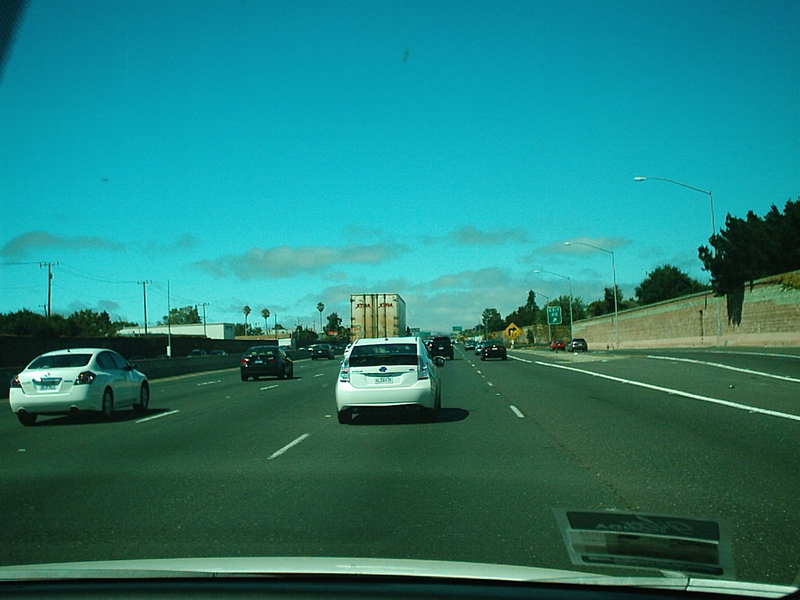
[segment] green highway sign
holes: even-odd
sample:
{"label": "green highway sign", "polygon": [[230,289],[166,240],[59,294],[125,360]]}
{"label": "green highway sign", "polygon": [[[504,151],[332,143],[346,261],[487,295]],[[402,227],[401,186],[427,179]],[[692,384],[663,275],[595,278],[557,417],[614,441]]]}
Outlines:
{"label": "green highway sign", "polygon": [[562,311],[561,306],[547,306],[547,320],[548,324],[553,325],[558,325],[562,324]]}

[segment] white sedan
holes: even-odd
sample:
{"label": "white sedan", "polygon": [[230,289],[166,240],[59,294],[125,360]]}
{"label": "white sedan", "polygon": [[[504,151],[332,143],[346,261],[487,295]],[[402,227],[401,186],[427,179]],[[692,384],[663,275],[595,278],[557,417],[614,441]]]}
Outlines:
{"label": "white sedan", "polygon": [[414,337],[391,337],[387,338],[364,338],[356,340],[346,351],[337,382],[335,393],[339,423],[346,424],[350,422],[353,412],[370,408],[404,406],[420,407],[429,419],[435,419],[441,404],[441,385],[437,369],[421,339]]}
{"label": "white sedan", "polygon": [[39,414],[68,414],[84,410],[100,412],[103,417],[109,419],[116,408],[130,407],[139,412],[147,411],[150,395],[147,377],[115,351],[99,348],[81,348],[54,351],[43,354],[35,359],[11,381],[9,397],[11,408],[23,425],[29,426],[34,424]]}

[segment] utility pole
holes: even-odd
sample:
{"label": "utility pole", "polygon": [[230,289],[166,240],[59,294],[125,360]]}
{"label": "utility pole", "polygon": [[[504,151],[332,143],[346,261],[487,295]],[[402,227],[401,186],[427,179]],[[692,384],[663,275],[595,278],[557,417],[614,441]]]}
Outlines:
{"label": "utility pole", "polygon": [[206,314],[206,307],[209,303],[205,302],[203,303],[201,303],[201,304],[203,311],[203,326],[204,336],[207,337],[207,333]]}
{"label": "utility pole", "polygon": [[137,284],[141,284],[143,287],[143,295],[144,317],[144,332],[147,336],[147,304],[146,285],[153,283],[150,279],[145,281],[137,281]]}
{"label": "utility pole", "polygon": [[39,263],[40,269],[47,265],[48,271],[48,282],[47,293],[46,316],[49,321],[51,315],[52,299],[52,281],[53,277],[52,270],[52,266],[56,266],[60,263],[56,261],[57,262],[43,262]]}
{"label": "utility pole", "polygon": [[170,357],[172,356],[171,349],[171,301],[170,282],[168,279],[167,284],[167,300],[168,304],[167,319],[168,335],[167,352],[167,356]]}

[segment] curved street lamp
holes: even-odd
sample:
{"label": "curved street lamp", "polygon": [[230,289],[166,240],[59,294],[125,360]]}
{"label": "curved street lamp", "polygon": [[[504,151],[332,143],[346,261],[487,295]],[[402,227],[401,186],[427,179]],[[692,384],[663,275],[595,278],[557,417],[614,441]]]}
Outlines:
{"label": "curved street lamp", "polygon": [[[650,179],[665,181],[709,195],[712,232],[712,238],[716,233],[714,214],[713,199],[711,191],[702,189],[673,179],[661,177],[650,177],[636,176],[633,181],[643,181]],[[716,302],[717,322],[717,336],[720,336],[722,331],[721,314],[719,302]],[[713,252],[715,248],[710,244]]]}
{"label": "curved street lamp", "polygon": [[716,232],[712,191],[702,189],[676,180],[662,177],[648,177],[638,176],[633,178],[635,182],[644,181],[649,179],[665,181],[697,191],[708,195],[710,203],[711,222],[712,230],[712,237]]}
{"label": "curved street lamp", "polygon": [[619,348],[620,344],[618,309],[617,286],[615,272],[615,255],[613,251],[591,244],[585,242],[571,241],[567,241],[564,245],[583,245],[611,254],[612,266],[613,292],[614,302],[614,312],[615,332],[617,348]]}
{"label": "curved street lamp", "polygon": [[570,303],[569,301],[570,324],[570,339],[574,339],[573,330],[573,298],[571,284],[571,278],[567,276],[554,272],[543,269],[535,269],[534,272],[537,273],[548,273],[568,280]]}

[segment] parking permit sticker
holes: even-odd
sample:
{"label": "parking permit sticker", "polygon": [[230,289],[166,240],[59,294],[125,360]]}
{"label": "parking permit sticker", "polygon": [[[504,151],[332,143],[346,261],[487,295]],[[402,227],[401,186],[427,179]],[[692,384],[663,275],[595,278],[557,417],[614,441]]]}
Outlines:
{"label": "parking permit sticker", "polygon": [[687,575],[697,575],[734,579],[734,573],[729,528],[725,521],[698,518],[612,511],[590,511],[553,509],[572,562],[576,565],[651,569],[678,572]]}

